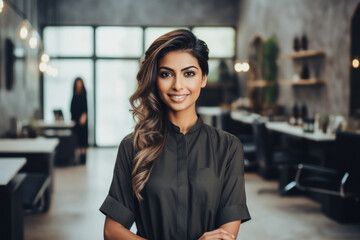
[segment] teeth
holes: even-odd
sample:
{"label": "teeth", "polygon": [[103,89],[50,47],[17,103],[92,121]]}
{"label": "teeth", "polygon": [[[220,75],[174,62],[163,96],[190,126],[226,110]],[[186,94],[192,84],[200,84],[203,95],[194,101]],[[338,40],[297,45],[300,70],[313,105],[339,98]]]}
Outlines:
{"label": "teeth", "polygon": [[181,96],[175,95],[170,95],[170,97],[178,99],[185,97],[187,95],[179,95]]}

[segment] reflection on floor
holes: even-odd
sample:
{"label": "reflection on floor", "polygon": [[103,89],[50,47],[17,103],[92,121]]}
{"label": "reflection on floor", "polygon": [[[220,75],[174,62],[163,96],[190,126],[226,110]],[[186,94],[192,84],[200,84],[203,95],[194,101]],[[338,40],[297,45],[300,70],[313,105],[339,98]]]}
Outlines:
{"label": "reflection on floor", "polygon": [[[29,214],[25,216],[25,240],[96,240],[103,239],[103,227],[104,217],[98,209],[107,194],[111,179],[117,149],[97,148],[90,148],[88,155],[88,161],[86,166],[75,166],[55,169],[55,186],[51,210],[45,214]],[[346,225],[339,224],[329,219],[321,213],[319,205],[311,200],[303,197],[281,197],[276,193],[277,186],[276,182],[264,181],[255,174],[246,174],[246,186],[248,206],[252,216],[252,220],[242,225],[237,239],[261,240],[259,239],[284,240],[301,239],[324,240],[351,240],[360,239],[360,224]]]}

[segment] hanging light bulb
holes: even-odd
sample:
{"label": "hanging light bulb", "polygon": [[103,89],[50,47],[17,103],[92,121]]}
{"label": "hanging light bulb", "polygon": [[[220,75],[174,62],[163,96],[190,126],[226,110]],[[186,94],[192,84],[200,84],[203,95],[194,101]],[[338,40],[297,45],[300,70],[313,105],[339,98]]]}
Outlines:
{"label": "hanging light bulb", "polygon": [[58,70],[56,68],[49,66],[47,66],[46,73],[51,76],[53,77],[57,77],[58,75]]}
{"label": "hanging light bulb", "polygon": [[50,58],[44,51],[43,54],[41,56],[41,62],[46,63],[48,63],[50,59]]}
{"label": "hanging light bulb", "polygon": [[21,26],[19,31],[19,35],[20,39],[25,40],[28,36],[29,34],[30,24],[28,20],[24,19]]}
{"label": "hanging light bulb", "polygon": [[234,66],[234,70],[237,72],[248,72],[250,68],[250,65],[246,62],[240,63],[242,62],[237,62]]}
{"label": "hanging light bulb", "polygon": [[4,1],[2,0],[0,0],[0,14],[3,10],[4,6]]}
{"label": "hanging light bulb", "polygon": [[33,29],[31,32],[29,40],[29,44],[30,48],[34,49],[37,48],[37,47],[39,43],[40,38],[39,35],[36,30]]}
{"label": "hanging light bulb", "polygon": [[42,72],[46,72],[48,68],[48,65],[46,63],[42,62],[39,64],[39,70]]}
{"label": "hanging light bulb", "polygon": [[354,68],[358,68],[360,64],[359,60],[356,58],[354,58],[352,62],[353,69]]}
{"label": "hanging light bulb", "polygon": [[243,72],[248,72],[250,68],[250,66],[247,62],[243,62],[245,63],[242,63],[242,68]]}
{"label": "hanging light bulb", "polygon": [[234,66],[234,70],[237,72],[242,72],[242,64],[239,62],[237,62]]}

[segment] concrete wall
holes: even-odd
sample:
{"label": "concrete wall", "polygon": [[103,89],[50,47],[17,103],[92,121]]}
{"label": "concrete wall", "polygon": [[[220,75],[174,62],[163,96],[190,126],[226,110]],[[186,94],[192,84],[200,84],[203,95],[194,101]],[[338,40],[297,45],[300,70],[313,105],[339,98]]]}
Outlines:
{"label": "concrete wall", "polygon": [[237,13],[238,0],[194,0],[190,1],[178,0],[121,0],[104,0],[100,1],[96,0],[54,0],[50,1],[46,0],[41,0],[43,6],[49,5],[48,10],[43,16],[42,23],[47,24],[93,25],[138,25],[143,26],[152,25],[165,26],[212,25],[236,25]]}
{"label": "concrete wall", "polygon": [[[6,2],[4,10],[0,15],[0,136],[4,136],[9,129],[10,125],[10,118],[15,117],[21,120],[27,120],[34,116],[34,111],[40,108],[39,85],[38,56],[38,51],[30,49],[27,43],[18,38],[17,32],[22,22],[22,18],[13,9],[12,10]],[[14,84],[12,90],[7,90],[5,86],[5,39],[11,39],[17,49],[23,49],[24,54],[24,58],[16,60],[14,66]],[[22,12],[26,11],[26,15],[31,21],[37,29],[37,0],[26,1],[27,6],[23,6],[21,1],[12,1]]]}
{"label": "concrete wall", "polygon": [[[294,36],[300,36],[304,33],[308,35],[309,49],[324,50],[326,54],[323,64],[316,65],[312,63],[311,75],[318,71],[325,82],[324,86],[308,86],[299,87],[280,85],[278,102],[286,107],[288,111],[295,102],[307,104],[310,114],[321,112],[349,115],[350,75],[350,27],[351,19],[359,0],[304,0],[300,1],[290,0],[241,0],[239,7],[238,32],[238,55],[240,59],[247,59],[249,44],[255,35],[260,35],[266,39],[275,33],[281,54],[293,53],[292,44]],[[291,78],[294,74],[299,72],[299,62],[290,60],[280,60],[278,79]],[[241,76],[244,96],[246,88],[246,76]]]}

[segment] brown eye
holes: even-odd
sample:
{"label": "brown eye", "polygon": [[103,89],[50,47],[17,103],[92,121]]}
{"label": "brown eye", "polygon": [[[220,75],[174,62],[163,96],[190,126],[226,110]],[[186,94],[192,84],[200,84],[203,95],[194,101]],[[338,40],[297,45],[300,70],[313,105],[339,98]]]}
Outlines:
{"label": "brown eye", "polygon": [[185,76],[188,77],[195,76],[195,72],[191,71],[187,71],[189,72],[185,72]]}
{"label": "brown eye", "polygon": [[161,78],[166,78],[171,76],[173,75],[169,72],[160,72],[159,75]]}

